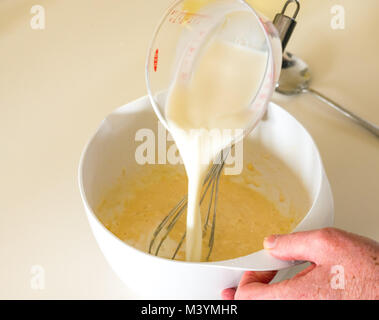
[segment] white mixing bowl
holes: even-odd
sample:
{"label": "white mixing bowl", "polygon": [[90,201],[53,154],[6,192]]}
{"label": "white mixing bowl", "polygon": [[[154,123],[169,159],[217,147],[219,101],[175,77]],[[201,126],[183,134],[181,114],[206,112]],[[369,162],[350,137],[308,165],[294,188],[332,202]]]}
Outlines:
{"label": "white mixing bowl", "polygon": [[[136,168],[135,151],[138,144],[135,140],[135,134],[142,127],[157,131],[157,120],[147,96],[116,110],[105,119],[84,150],[79,167],[79,182],[81,195],[92,230],[102,252],[113,269],[127,286],[139,297],[162,299],[220,299],[220,290],[237,285],[244,270],[281,270],[289,265],[272,258],[263,250],[250,255],[248,259],[244,257],[232,260],[239,263],[244,268],[236,269],[221,266],[215,268],[212,264],[183,262],[162,259],[140,251],[128,245],[107,230],[96,215],[95,211],[105,190],[110,187],[119,176],[123,168],[128,172]],[[258,140],[274,155],[282,160],[296,174],[300,177],[309,195],[312,204],[308,213],[294,231],[300,231],[327,227],[333,224],[334,213],[332,193],[316,146],[311,137],[301,124],[282,108],[270,102],[266,117],[247,139]]]}

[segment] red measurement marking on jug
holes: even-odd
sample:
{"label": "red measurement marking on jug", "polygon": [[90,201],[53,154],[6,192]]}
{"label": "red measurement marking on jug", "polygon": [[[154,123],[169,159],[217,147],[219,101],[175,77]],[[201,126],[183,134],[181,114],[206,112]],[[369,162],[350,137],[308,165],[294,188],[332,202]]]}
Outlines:
{"label": "red measurement marking on jug", "polygon": [[157,71],[158,63],[159,49],[156,49],[154,57],[154,69],[155,73]]}

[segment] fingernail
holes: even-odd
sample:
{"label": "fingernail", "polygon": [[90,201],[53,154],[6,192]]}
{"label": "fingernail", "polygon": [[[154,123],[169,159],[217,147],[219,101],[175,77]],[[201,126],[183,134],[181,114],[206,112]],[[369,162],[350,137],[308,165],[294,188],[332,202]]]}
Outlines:
{"label": "fingernail", "polygon": [[270,236],[265,238],[264,241],[264,248],[267,249],[273,249],[276,245],[277,240],[278,236],[276,235],[272,235]]}

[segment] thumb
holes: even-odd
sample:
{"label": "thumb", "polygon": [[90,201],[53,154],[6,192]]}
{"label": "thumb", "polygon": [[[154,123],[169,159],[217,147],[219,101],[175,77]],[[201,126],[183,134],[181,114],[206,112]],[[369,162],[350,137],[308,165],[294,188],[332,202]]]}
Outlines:
{"label": "thumb", "polygon": [[301,232],[285,235],[273,235],[264,239],[264,247],[273,256],[282,260],[303,260],[312,262],[316,264],[324,263],[328,257],[328,233],[327,229],[313,231]]}

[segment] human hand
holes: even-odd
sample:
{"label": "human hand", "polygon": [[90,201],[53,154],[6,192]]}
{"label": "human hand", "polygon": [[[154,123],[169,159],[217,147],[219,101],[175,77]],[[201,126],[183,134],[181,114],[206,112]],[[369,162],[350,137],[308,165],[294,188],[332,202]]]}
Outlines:
{"label": "human hand", "polygon": [[321,299],[330,299],[334,300],[347,299],[379,299],[379,244],[372,240],[357,235],[333,228],[328,228],[312,231],[295,233],[287,235],[274,235],[265,239],[264,246],[274,257],[284,260],[302,260],[312,262],[310,266],[291,279],[274,284],[269,284],[277,272],[245,272],[237,288],[225,289],[222,293],[223,300],[288,299],[293,300],[304,299],[308,300]]}

